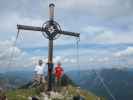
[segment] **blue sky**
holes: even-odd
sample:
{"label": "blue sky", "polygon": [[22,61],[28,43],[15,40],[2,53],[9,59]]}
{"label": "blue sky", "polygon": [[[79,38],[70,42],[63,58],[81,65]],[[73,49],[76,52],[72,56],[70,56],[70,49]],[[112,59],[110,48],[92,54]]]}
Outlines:
{"label": "blue sky", "polygon": [[[80,65],[82,69],[93,68],[99,68],[104,67],[108,68],[113,67],[117,67],[121,68],[126,67],[133,67],[133,60],[132,62],[133,54],[133,18],[132,20],[133,14],[133,0],[55,0],[57,1],[51,0],[52,1],[44,0],[39,0],[35,1],[31,0],[13,0],[10,2],[7,0],[0,0],[0,23],[1,21],[0,28],[0,60],[1,58],[0,64],[1,68],[3,67],[7,68],[11,67],[18,68],[32,68],[34,65],[37,59],[41,58],[45,58],[45,62],[47,59],[47,47],[48,41],[42,37],[41,33],[37,32],[33,32],[21,31],[21,35],[22,34],[17,42],[17,46],[13,46],[13,42],[17,31],[16,26],[18,24],[32,25],[37,26],[41,26],[48,18],[48,5],[50,2],[54,2],[56,6],[55,9],[55,20],[60,24],[62,29],[75,32],[80,32],[81,35],[80,40],[79,52],[80,60]],[[55,47],[54,56],[55,62],[61,59],[63,66],[67,69],[77,69],[76,56],[76,40],[74,37],[62,36],[54,42]],[[15,49],[13,60],[11,58],[12,53]]]}

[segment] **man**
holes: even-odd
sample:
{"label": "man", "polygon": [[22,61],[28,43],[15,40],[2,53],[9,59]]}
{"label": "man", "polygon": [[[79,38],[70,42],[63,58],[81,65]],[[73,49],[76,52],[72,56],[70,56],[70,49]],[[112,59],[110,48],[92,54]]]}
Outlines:
{"label": "man", "polygon": [[37,64],[34,70],[35,72],[35,80],[39,82],[40,83],[45,83],[44,70],[44,65],[42,60],[39,60],[38,62],[38,66]]}
{"label": "man", "polygon": [[56,68],[55,66],[54,74],[55,72],[56,84],[56,85],[59,90],[59,86],[61,85],[61,79],[64,73],[64,71],[62,67],[61,68],[61,64],[62,63],[58,62]]}
{"label": "man", "polygon": [[61,68],[61,64],[62,63],[58,62],[56,67],[55,68],[55,75],[57,80],[60,80],[64,73],[64,71],[62,67]]}

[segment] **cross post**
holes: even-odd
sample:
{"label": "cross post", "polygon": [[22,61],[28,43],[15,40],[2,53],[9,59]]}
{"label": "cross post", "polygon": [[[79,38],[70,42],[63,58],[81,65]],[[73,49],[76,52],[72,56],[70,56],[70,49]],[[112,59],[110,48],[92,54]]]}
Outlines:
{"label": "cross post", "polygon": [[43,33],[49,41],[48,48],[48,91],[52,91],[52,74],[54,65],[53,62],[53,42],[57,35],[67,35],[76,37],[80,37],[80,34],[78,33],[70,32],[66,31],[62,31],[60,28],[59,24],[58,23],[54,21],[54,8],[55,6],[52,2],[49,6],[49,16],[50,16],[48,21],[44,24],[43,25],[42,27],[31,26],[21,25],[17,25],[17,29],[20,30],[24,30],[35,31],[39,31]]}

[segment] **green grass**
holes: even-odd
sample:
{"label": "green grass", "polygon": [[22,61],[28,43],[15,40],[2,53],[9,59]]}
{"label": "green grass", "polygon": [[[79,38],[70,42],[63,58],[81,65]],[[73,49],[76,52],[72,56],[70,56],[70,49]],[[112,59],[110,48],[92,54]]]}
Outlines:
{"label": "green grass", "polygon": [[17,89],[19,90],[8,91],[6,94],[7,98],[10,100],[28,100],[26,99],[30,96],[34,96],[39,95],[37,91],[35,90],[37,89]]}

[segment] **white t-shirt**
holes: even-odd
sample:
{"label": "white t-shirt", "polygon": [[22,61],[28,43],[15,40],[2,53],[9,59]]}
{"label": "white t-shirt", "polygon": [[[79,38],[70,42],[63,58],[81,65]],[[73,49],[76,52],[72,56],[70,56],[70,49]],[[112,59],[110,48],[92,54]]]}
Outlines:
{"label": "white t-shirt", "polygon": [[44,65],[40,66],[41,65],[37,65],[34,70],[36,74],[43,75],[44,73]]}

